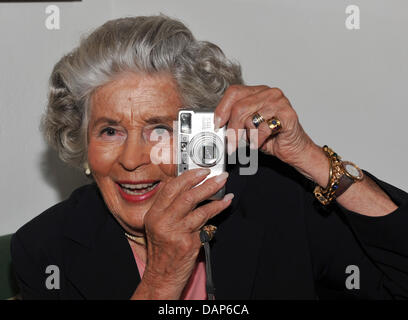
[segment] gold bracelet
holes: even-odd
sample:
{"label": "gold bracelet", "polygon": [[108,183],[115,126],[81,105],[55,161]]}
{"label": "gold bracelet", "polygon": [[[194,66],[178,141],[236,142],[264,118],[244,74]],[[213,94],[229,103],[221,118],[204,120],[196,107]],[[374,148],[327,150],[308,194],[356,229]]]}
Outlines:
{"label": "gold bracelet", "polygon": [[329,160],[330,167],[329,176],[329,181],[327,186],[323,189],[321,186],[317,185],[314,190],[314,194],[318,201],[324,205],[330,204],[336,197],[336,191],[338,187],[339,180],[344,173],[343,168],[341,164],[341,157],[326,145],[322,149],[326,154]]}

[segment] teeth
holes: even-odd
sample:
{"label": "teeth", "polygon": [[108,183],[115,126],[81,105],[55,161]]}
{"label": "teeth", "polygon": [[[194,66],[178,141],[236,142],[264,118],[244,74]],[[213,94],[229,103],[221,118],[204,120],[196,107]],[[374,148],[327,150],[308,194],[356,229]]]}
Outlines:
{"label": "teeth", "polygon": [[122,188],[123,191],[128,194],[135,196],[135,195],[139,195],[144,194],[152,190],[158,186],[159,184],[157,183],[155,184],[153,184],[149,187],[143,189],[143,191],[130,190],[125,188]]}
{"label": "teeth", "polygon": [[121,184],[120,183],[121,187],[131,189],[142,189],[150,187],[154,185],[154,183],[149,183],[151,184]]}
{"label": "teeth", "polygon": [[[141,195],[146,193],[154,189],[159,183],[153,183],[149,184],[119,184],[124,192],[130,195]],[[139,190],[144,190],[142,191],[137,191]]]}

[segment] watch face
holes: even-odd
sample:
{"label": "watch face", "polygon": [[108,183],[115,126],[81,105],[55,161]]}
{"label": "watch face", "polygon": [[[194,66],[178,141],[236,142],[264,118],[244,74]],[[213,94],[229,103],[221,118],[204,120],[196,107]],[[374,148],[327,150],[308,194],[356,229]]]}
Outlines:
{"label": "watch face", "polygon": [[352,178],[360,180],[361,178],[362,180],[363,175],[362,171],[356,165],[351,162],[347,161],[343,161],[343,167],[346,171]]}

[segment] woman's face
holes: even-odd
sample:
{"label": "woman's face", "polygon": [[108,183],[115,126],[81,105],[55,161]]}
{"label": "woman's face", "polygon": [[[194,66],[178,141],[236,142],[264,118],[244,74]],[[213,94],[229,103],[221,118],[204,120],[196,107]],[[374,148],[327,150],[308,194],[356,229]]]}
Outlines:
{"label": "woman's face", "polygon": [[[175,177],[175,166],[172,161],[172,133],[173,123],[177,118],[177,112],[181,105],[181,100],[174,82],[170,76],[166,74],[147,75],[143,74],[125,73],[113,81],[97,89],[92,96],[91,103],[91,111],[88,129],[88,162],[94,178],[109,209],[123,227],[134,234],[143,231],[143,222],[144,216],[155,200],[164,183]],[[167,146],[171,157],[166,163],[158,163],[160,159],[154,156],[162,154],[156,150],[158,146]]]}

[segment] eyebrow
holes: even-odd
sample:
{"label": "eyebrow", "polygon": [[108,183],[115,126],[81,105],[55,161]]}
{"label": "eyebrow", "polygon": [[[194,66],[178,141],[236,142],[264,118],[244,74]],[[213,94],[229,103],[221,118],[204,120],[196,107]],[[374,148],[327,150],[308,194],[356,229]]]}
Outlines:
{"label": "eyebrow", "polygon": [[101,123],[106,123],[110,125],[116,125],[120,124],[121,120],[118,121],[118,120],[113,119],[105,117],[101,117],[99,118],[94,122],[94,126],[96,126]]}
{"label": "eyebrow", "polygon": [[[170,122],[176,120],[176,118],[171,116],[155,116],[144,120],[144,121],[149,124],[153,124],[164,123]],[[94,126],[96,126],[101,123],[105,123],[109,125],[117,125],[121,123],[121,120],[117,120],[106,117],[100,117],[94,122]]]}
{"label": "eyebrow", "polygon": [[176,120],[176,118],[171,116],[156,116],[149,118],[145,120],[147,123],[152,124],[165,123],[170,122]]}

